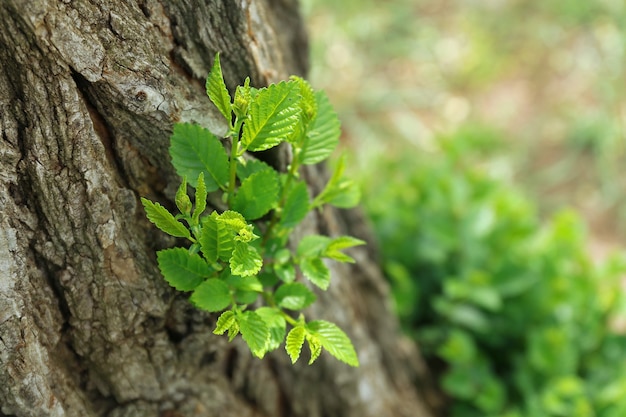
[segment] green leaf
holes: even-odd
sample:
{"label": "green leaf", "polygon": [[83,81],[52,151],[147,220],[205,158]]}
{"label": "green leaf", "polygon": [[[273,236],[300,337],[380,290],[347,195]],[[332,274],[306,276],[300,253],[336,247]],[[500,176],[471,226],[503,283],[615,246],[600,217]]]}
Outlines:
{"label": "green leaf", "polygon": [[339,360],[351,366],[357,367],[359,364],[358,358],[351,341],[345,333],[337,326],[330,322],[322,320],[309,322],[306,326],[310,333],[315,335],[325,350],[329,352],[333,356]]}
{"label": "green leaf", "polygon": [[242,142],[244,150],[259,151],[268,149],[277,145],[286,139],[293,131],[299,120],[300,108],[298,104],[298,93],[297,84],[292,82],[281,82],[260,90],[248,107],[248,118],[243,127]]}
{"label": "green leaf", "polygon": [[231,328],[236,321],[235,313],[231,310],[222,313],[218,319],[216,325],[216,329],[212,332],[217,335],[221,335]]}
{"label": "green leaf", "polygon": [[219,52],[215,56],[212,68],[206,80],[206,91],[208,96],[225,118],[228,123],[231,124],[231,99],[227,89],[223,78],[219,56]]}
{"label": "green leaf", "polygon": [[192,204],[190,199],[187,193],[187,181],[185,177],[183,177],[183,180],[177,190],[175,198],[175,202],[177,207],[182,214],[189,215],[191,212]]}
{"label": "green leaf", "polygon": [[199,308],[211,312],[215,312],[223,310],[231,304],[230,290],[227,284],[219,279],[215,278],[204,282],[197,287],[190,298],[190,301]]}
{"label": "green leaf", "polygon": [[254,159],[255,160],[248,160],[243,163],[238,163],[236,168],[237,170],[237,176],[241,182],[253,174],[257,172],[274,169],[266,163],[262,161]]}
{"label": "green leaf", "polygon": [[259,279],[253,276],[244,277],[236,275],[231,275],[224,281],[229,285],[234,288],[238,290],[244,291],[263,292],[263,287]]}
{"label": "green leaf", "polygon": [[274,271],[277,277],[282,281],[286,283],[289,283],[294,281],[296,277],[296,271],[294,265],[290,263],[279,265],[274,265]]}
{"label": "green leaf", "polygon": [[330,103],[326,94],[322,91],[318,91],[315,95],[317,106],[317,116],[312,120],[308,130],[306,136],[300,156],[300,162],[303,164],[314,164],[320,162],[328,157],[334,150],[339,142],[339,138],[341,133],[339,120]]}
{"label": "green leaf", "polygon": [[239,119],[246,115],[249,104],[252,98],[252,92],[253,90],[250,86],[250,78],[246,77],[243,85],[237,86],[233,102],[232,109]]}
{"label": "green leaf", "polygon": [[220,223],[224,224],[229,232],[237,234],[243,229],[249,228],[243,216],[239,213],[231,210],[228,210],[219,215],[218,220]]}
{"label": "green leaf", "polygon": [[244,181],[237,192],[232,205],[233,209],[242,214],[248,220],[254,220],[261,217],[273,208],[278,199],[279,186],[278,179],[278,174],[272,169],[260,171],[253,174]]}
{"label": "green leaf", "polygon": [[314,363],[316,359],[320,356],[322,349],[322,345],[317,336],[309,333],[307,333],[306,338],[311,354],[311,356],[308,364],[310,365]]}
{"label": "green leaf", "polygon": [[296,362],[300,355],[302,346],[304,343],[306,330],[303,326],[299,325],[291,329],[287,336],[285,348],[291,359],[292,364]]}
{"label": "green leaf", "polygon": [[245,277],[248,276],[256,275],[261,269],[263,262],[262,257],[255,248],[246,243],[235,241],[235,247],[230,262],[231,274]]}
{"label": "green leaf", "polygon": [[209,216],[203,218],[201,233],[199,240],[204,255],[209,262],[216,262],[218,259],[226,261],[231,258],[234,248],[234,242],[233,235],[224,223],[219,221],[219,215],[215,211]]}
{"label": "green leaf", "polygon": [[300,261],[300,268],[305,277],[311,281],[314,284],[323,290],[327,289],[330,283],[330,272],[329,270],[320,258],[305,258]]}
{"label": "green leaf", "polygon": [[300,283],[291,283],[287,284],[283,284],[276,290],[274,295],[276,302],[280,307],[292,310],[300,310],[305,308],[312,304],[316,299],[315,294],[304,285]]}
{"label": "green leaf", "polygon": [[330,179],[323,191],[313,200],[312,207],[318,207],[326,203],[342,208],[349,208],[355,206],[358,202],[360,198],[360,191],[355,182],[349,179],[343,178],[343,173],[345,169],[345,157],[341,157],[337,163]]}
{"label": "green leaf", "polygon": [[248,345],[252,354],[262,359],[266,352],[270,337],[270,332],[265,322],[262,317],[253,311],[247,311],[238,315],[240,331],[244,340]]}
{"label": "green leaf", "polygon": [[288,228],[294,227],[303,220],[309,210],[309,197],[306,182],[299,181],[289,192],[285,201],[279,224],[283,227]]}
{"label": "green leaf", "polygon": [[323,256],[333,259],[340,262],[346,262],[353,263],[355,262],[353,258],[339,251],[340,250],[356,246],[363,245],[366,243],[365,241],[348,236],[342,236],[337,238],[332,239],[323,253]]}
{"label": "green leaf", "polygon": [[229,178],[229,160],[224,148],[218,138],[207,130],[197,125],[186,123],[175,124],[169,151],[172,158],[172,162],[178,174],[182,177],[186,176],[189,182],[193,187],[197,187],[196,180],[201,172],[203,173],[207,191],[211,192],[220,188],[225,189]]}
{"label": "green leaf", "polygon": [[156,203],[144,198],[140,198],[146,212],[147,218],[158,228],[171,236],[189,238],[191,237],[189,230],[180,222],[176,220],[174,216],[164,207],[158,203]]}
{"label": "green leaf", "polygon": [[295,76],[291,76],[290,79],[298,83],[299,91],[301,99],[300,99],[299,103],[301,110],[301,117],[303,121],[304,126],[308,125],[309,122],[314,119],[317,113],[318,103],[315,92],[307,81],[299,77]]}
{"label": "green leaf", "polygon": [[204,260],[198,254],[190,254],[188,250],[184,248],[171,248],[169,249],[161,250],[157,252],[157,259],[159,267],[166,281],[173,287],[181,291],[190,291],[194,289],[199,285],[214,272]]}
{"label": "green leaf", "polygon": [[317,257],[321,255],[326,249],[331,241],[330,237],[319,235],[308,235],[301,239],[298,245],[297,252],[298,256],[303,257]]}
{"label": "green leaf", "polygon": [[286,321],[279,309],[267,307],[262,307],[255,310],[255,311],[264,321],[268,327],[270,333],[270,337],[267,348],[267,351],[271,351],[277,349],[284,340],[286,332]]}
{"label": "green leaf", "polygon": [[200,216],[206,208],[207,191],[206,186],[204,179],[204,174],[205,173],[201,172],[198,177],[197,181],[196,181],[195,206],[192,219],[193,219],[194,224],[197,224]]}

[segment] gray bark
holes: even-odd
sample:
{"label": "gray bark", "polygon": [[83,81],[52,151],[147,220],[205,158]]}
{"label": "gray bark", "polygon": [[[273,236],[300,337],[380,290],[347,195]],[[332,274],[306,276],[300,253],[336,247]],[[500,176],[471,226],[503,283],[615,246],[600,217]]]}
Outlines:
{"label": "gray bark", "polygon": [[[196,310],[159,277],[154,251],[175,243],[149,224],[137,199],[143,195],[169,206],[178,183],[166,155],[173,122],[195,121],[218,133],[224,129],[204,92],[204,81],[216,51],[220,51],[227,84],[231,89],[249,75],[256,86],[307,72],[306,38],[295,2],[290,0],[136,1],[108,0],[3,0],[0,4],[0,388],[0,415],[37,416],[179,417],[184,416],[428,416],[422,396],[414,386],[423,378],[414,346],[399,338],[397,324],[387,305],[387,288],[367,249],[355,250],[356,266],[333,266],[333,284],[307,316],[334,320],[351,335],[363,365],[355,370],[325,355],[313,367],[302,363],[292,366],[283,350],[258,361],[240,342],[212,335],[215,317]],[[315,231],[364,235],[358,213],[329,210],[309,218],[300,233]],[[319,167],[306,172],[314,192],[321,187],[325,173]]]}

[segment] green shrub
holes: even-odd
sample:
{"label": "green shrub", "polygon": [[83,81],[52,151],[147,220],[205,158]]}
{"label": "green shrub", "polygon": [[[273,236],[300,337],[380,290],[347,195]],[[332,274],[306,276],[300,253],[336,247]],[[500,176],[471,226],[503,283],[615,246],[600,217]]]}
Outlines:
{"label": "green shrub", "polygon": [[478,163],[473,139],[461,134],[442,141],[442,152],[435,155],[408,156],[383,161],[366,179],[364,201],[379,241],[385,270],[390,280],[398,314],[405,331],[418,340],[425,354],[432,364],[444,363],[439,373],[441,389],[451,397],[450,415],[462,417],[504,416],[508,417],[587,416],[618,417],[626,415],[626,337],[611,328],[611,322],[620,312],[623,300],[620,282],[626,269],[623,259],[614,258],[598,263],[590,255],[582,222],[573,211],[565,211],[546,222],[540,221],[533,204],[508,183],[490,177]]}

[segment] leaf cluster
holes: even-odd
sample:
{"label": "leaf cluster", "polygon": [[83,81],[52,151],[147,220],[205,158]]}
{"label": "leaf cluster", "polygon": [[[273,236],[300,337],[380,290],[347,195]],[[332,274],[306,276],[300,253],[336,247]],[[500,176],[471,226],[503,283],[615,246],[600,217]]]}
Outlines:
{"label": "leaf cluster", "polygon": [[610,327],[610,322],[626,312],[622,284],[626,263],[622,257],[599,263],[590,257],[582,223],[573,212],[564,212],[545,223],[541,222],[533,204],[521,193],[500,180],[490,178],[473,163],[467,163],[468,148],[459,153],[457,145],[467,146],[467,137],[460,136],[444,144],[446,152],[438,159],[422,160],[410,170],[397,171],[396,166],[409,166],[407,159],[379,165],[376,178],[369,176],[365,205],[374,225],[400,317],[405,330],[418,340],[426,356],[446,365],[440,376],[441,387],[454,400],[449,415],[466,417],[491,416],[523,417],[592,416],[614,417],[626,415],[626,337]]}
{"label": "leaf cluster", "polygon": [[[355,262],[343,250],[365,243],[350,236],[329,237],[318,235],[307,236],[296,243],[290,241],[293,229],[314,209],[326,204],[349,208],[358,202],[359,193],[354,182],[343,176],[344,163],[340,161],[324,190],[311,199],[307,185],[299,176],[301,165],[316,164],[328,158],[338,144],[340,129],[339,121],[324,92],[315,92],[306,81],[298,77],[263,88],[250,87],[248,79],[230,96],[223,79],[218,54],[205,86],[207,94],[228,124],[229,149],[222,144],[222,139],[200,126],[184,123],[175,125],[171,138],[170,153],[174,167],[183,180],[176,194],[177,214],[172,214],[158,203],[141,199],[149,220],[165,233],[189,240],[189,247],[176,247],[157,252],[158,265],[166,281],[177,290],[191,292],[190,300],[197,308],[211,312],[222,312],[217,321],[215,335],[227,333],[230,341],[240,333],[254,355],[260,358],[285,342],[285,348],[293,363],[297,360],[306,340],[311,353],[309,364],[313,363],[324,349],[338,359],[352,366],[358,366],[358,358],[350,340],[336,324],[321,320],[307,322],[301,311],[317,300],[313,287],[326,291],[331,281],[326,261]],[[263,151],[282,144],[290,147],[293,156],[287,172],[280,172],[252,156],[249,152]],[[220,192],[228,210],[206,213],[208,194]],[[188,185],[195,189],[193,204],[188,191]]]}

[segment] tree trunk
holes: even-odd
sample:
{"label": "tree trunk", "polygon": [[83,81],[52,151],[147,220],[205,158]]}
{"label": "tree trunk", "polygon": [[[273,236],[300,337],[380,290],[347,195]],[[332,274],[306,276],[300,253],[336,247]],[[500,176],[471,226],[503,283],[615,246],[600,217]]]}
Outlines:
{"label": "tree trunk", "polygon": [[[369,249],[355,250],[356,266],[334,266],[332,288],[321,296],[307,317],[333,320],[351,336],[360,357],[361,368],[350,368],[325,355],[312,366],[300,363],[292,367],[284,350],[254,360],[242,343],[211,334],[216,317],[194,309],[183,295],[172,290],[159,275],[154,251],[175,243],[147,222],[138,197],[147,196],[169,206],[178,183],[166,153],[173,122],[194,121],[218,133],[225,131],[203,88],[215,52],[220,50],[226,81],[231,89],[249,75],[257,87],[295,74],[305,75],[307,67],[306,35],[294,0],[168,0],[3,0],[0,4],[0,280],[0,415],[31,416],[129,417],[232,416],[428,416],[422,396],[415,387],[422,375],[414,346],[399,338],[397,324],[387,305],[387,289]],[[300,233],[315,231],[364,235],[363,223],[356,212],[327,211],[310,217]],[[326,173],[319,166],[306,172],[313,193],[320,188]]]}

